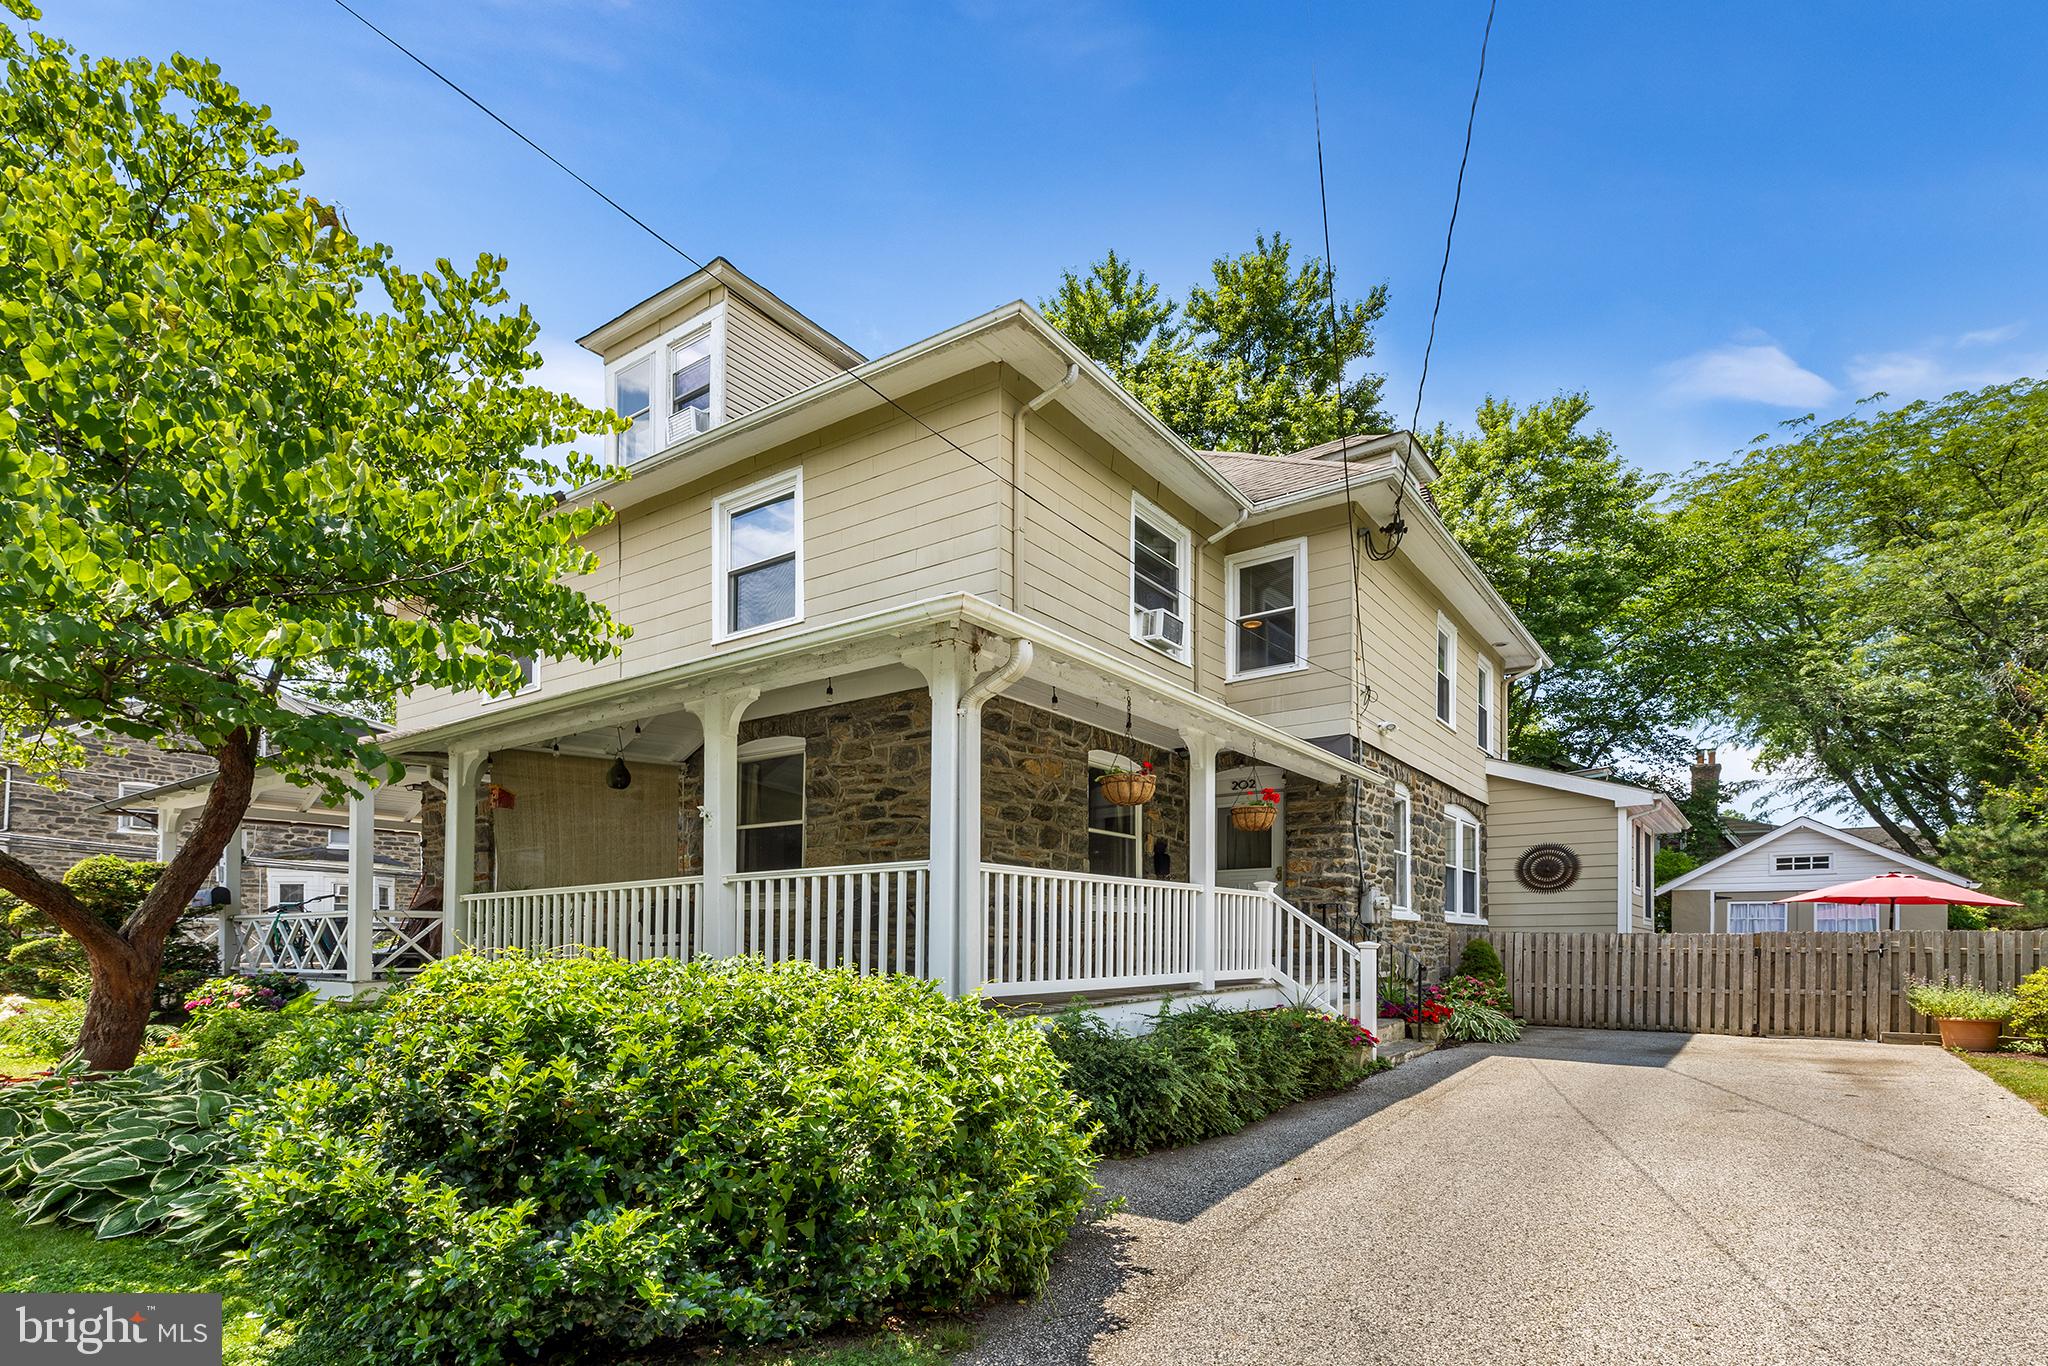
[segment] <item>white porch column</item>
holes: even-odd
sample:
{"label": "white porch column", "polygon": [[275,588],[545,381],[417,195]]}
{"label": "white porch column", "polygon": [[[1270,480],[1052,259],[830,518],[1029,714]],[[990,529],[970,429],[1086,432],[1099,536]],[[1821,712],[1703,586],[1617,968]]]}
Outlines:
{"label": "white porch column", "polygon": [[1198,890],[1195,948],[1202,990],[1212,990],[1216,984],[1218,924],[1215,890],[1217,873],[1216,824],[1216,757],[1220,746],[1215,736],[1189,728],[1180,733],[1189,755],[1189,878]]}
{"label": "white porch column", "polygon": [[445,772],[444,853],[442,883],[442,951],[451,953],[467,946],[469,927],[465,916],[462,898],[475,890],[476,835],[476,787],[485,755],[479,750],[451,750]]}
{"label": "white porch column", "polygon": [[230,898],[227,903],[217,908],[218,939],[218,965],[222,975],[233,974],[239,966],[239,944],[233,918],[243,910],[244,833],[239,826],[231,837],[224,851],[222,861],[222,884],[229,890]]}
{"label": "white porch column", "polygon": [[353,994],[367,987],[374,980],[373,939],[376,905],[374,788],[366,785],[350,792],[347,809],[348,852],[347,857],[348,913],[346,939],[348,974]]}
{"label": "white porch column", "polygon": [[969,761],[963,754],[963,736],[968,728],[961,714],[963,678],[968,666],[959,645],[949,642],[905,653],[904,661],[926,677],[931,711],[931,752],[928,791],[929,823],[929,869],[924,950],[926,974],[954,999],[980,985],[984,973],[976,966],[981,935],[970,927],[978,901],[979,866],[979,716],[973,717],[973,783],[972,844],[963,835],[963,772]]}
{"label": "white porch column", "polygon": [[737,904],[728,880],[737,870],[737,818],[739,813],[738,730],[743,713],[759,696],[759,689],[746,688],[717,693],[685,706],[699,719],[703,730],[702,885],[699,899],[701,930],[697,953],[706,958],[736,957],[740,944]]}

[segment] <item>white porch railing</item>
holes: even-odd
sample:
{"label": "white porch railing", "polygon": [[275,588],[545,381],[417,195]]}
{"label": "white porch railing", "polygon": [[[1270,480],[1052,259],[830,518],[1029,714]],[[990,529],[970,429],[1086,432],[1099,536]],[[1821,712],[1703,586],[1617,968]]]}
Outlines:
{"label": "white porch railing", "polygon": [[1216,944],[1217,959],[1216,974],[1221,980],[1264,976],[1272,962],[1277,921],[1274,899],[1263,892],[1218,887],[1215,892],[1217,913]]}
{"label": "white porch railing", "polygon": [[927,945],[930,866],[924,862],[895,862],[736,875],[728,879],[737,904],[740,954],[758,954],[769,961],[806,960],[822,966],[852,968],[863,974],[894,973],[928,976]]}
{"label": "white porch railing", "polygon": [[462,897],[458,942],[461,947],[483,954],[514,948],[537,951],[600,947],[623,959],[691,958],[702,943],[701,877],[681,877],[606,884],[475,894]]}
{"label": "white porch railing", "polygon": [[[282,973],[298,977],[346,979],[352,977],[347,942],[349,915],[346,909],[280,910],[239,914],[228,920],[229,941],[221,962],[222,970],[252,973]],[[414,916],[388,913],[375,915],[372,925],[372,972],[377,977],[414,970],[440,955],[441,921],[437,915]]]}
{"label": "white porch railing", "polygon": [[981,870],[982,899],[987,919],[990,985],[995,992],[1107,989],[1188,982],[1200,976],[1197,948],[1199,889],[1192,885],[984,864]]}
{"label": "white porch railing", "polygon": [[1312,1004],[1329,1012],[1360,1020],[1371,1028],[1377,1015],[1377,944],[1349,942],[1271,891],[1272,884],[1261,883],[1259,895],[1267,896],[1276,913],[1270,972],[1307,1004]]}

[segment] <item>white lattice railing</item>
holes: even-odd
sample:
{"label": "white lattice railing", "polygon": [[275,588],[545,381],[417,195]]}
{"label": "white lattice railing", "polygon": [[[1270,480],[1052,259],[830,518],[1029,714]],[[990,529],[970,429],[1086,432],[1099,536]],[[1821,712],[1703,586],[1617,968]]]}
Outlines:
{"label": "white lattice railing", "polygon": [[[221,959],[223,969],[249,973],[273,972],[311,978],[351,978],[347,939],[350,919],[346,910],[274,910],[236,915],[228,921],[228,952]],[[414,916],[384,913],[373,917],[371,944],[374,976],[411,971],[440,956],[441,922],[438,915]]]}
{"label": "white lattice railing", "polygon": [[922,862],[895,862],[736,875],[728,880],[737,908],[740,954],[758,954],[769,961],[804,960],[828,967],[850,967],[864,974],[891,973],[927,976],[929,864]]}
{"label": "white lattice railing", "polygon": [[1192,885],[984,864],[981,871],[982,901],[985,907],[990,987],[997,992],[1105,989],[1186,982],[1198,977],[1197,920],[1200,910],[1199,889]]}
{"label": "white lattice railing", "polygon": [[689,959],[702,943],[701,877],[681,877],[606,884],[475,894],[462,897],[461,946],[483,955],[507,949],[554,951],[575,948],[602,948],[624,959],[672,958]]}

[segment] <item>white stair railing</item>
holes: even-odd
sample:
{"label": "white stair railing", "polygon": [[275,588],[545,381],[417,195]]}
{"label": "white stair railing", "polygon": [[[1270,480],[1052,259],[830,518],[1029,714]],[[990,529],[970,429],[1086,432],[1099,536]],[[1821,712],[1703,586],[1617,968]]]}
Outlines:
{"label": "white stair railing", "polygon": [[1274,931],[1271,971],[1284,989],[1295,993],[1302,1002],[1333,1014],[1355,1018],[1371,1029],[1377,1016],[1377,945],[1346,940],[1279,896],[1276,883],[1258,883],[1259,893],[1269,898],[1273,909]]}
{"label": "white stair railing", "polygon": [[771,962],[801,960],[827,967],[848,967],[866,975],[890,973],[926,976],[929,866],[926,862],[896,862],[744,874],[727,879],[737,906],[741,954],[757,954]]}
{"label": "white stair railing", "polygon": [[601,947],[622,959],[691,958],[701,942],[701,877],[680,877],[606,884],[474,894],[461,897],[460,947],[485,955],[512,948],[540,952]]}
{"label": "white stair railing", "polygon": [[1273,897],[1263,892],[1219,887],[1213,890],[1216,903],[1216,975],[1219,980],[1257,978],[1267,975],[1272,964],[1277,920]]}
{"label": "white stair railing", "polygon": [[982,903],[987,919],[988,985],[997,992],[1059,992],[1088,988],[1109,989],[1190,982],[1199,976],[1196,942],[1201,890],[1192,885],[984,864],[981,870]]}

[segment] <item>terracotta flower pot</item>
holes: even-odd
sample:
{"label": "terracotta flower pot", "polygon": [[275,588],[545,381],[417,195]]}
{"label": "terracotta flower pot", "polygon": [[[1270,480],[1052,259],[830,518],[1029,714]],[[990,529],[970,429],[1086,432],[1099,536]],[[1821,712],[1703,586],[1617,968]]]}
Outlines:
{"label": "terracotta flower pot", "polygon": [[1277,813],[1274,807],[1263,803],[1234,806],[1231,811],[1231,820],[1234,828],[1248,832],[1260,832],[1272,829],[1275,823]]}
{"label": "terracotta flower pot", "polygon": [[1972,1052],[1994,1052],[1997,1048],[2002,1022],[1995,1020],[1943,1019],[1937,1021],[1943,1047]]}
{"label": "terracotta flower pot", "polygon": [[1106,799],[1115,806],[1141,806],[1150,801],[1156,792],[1157,776],[1148,771],[1106,773],[1099,782]]}

